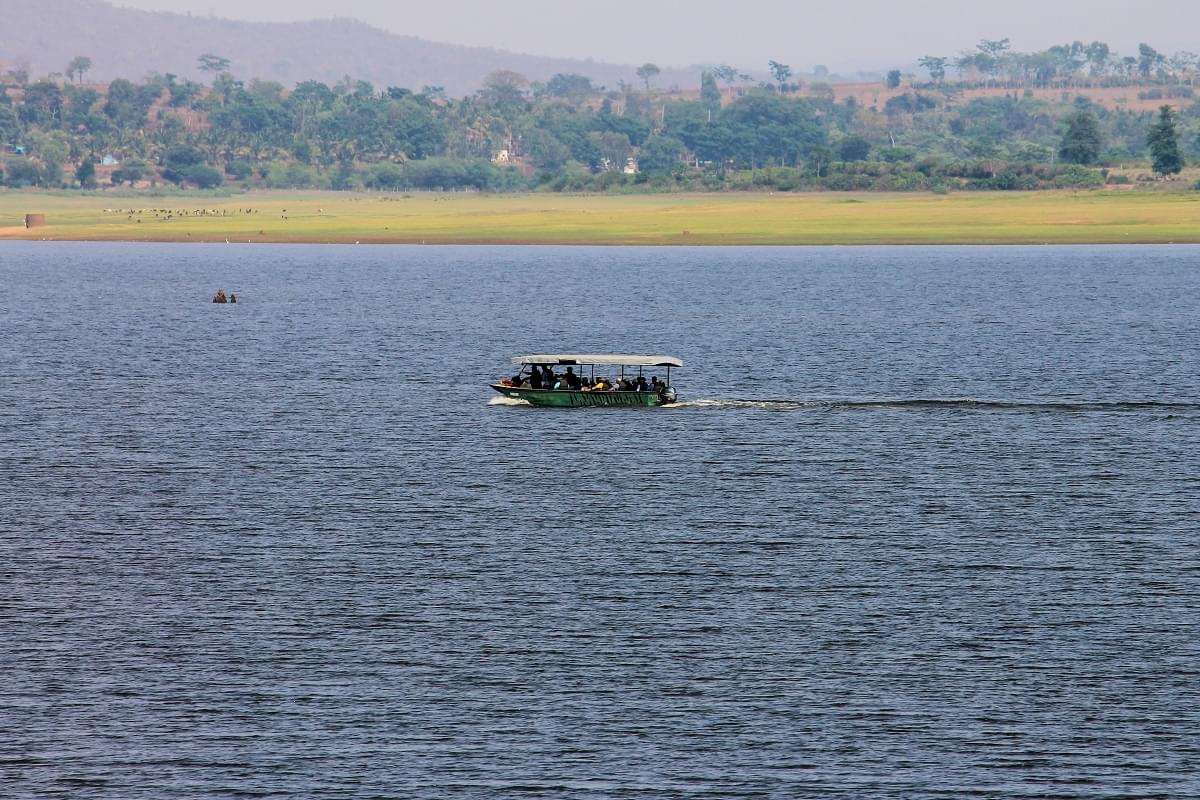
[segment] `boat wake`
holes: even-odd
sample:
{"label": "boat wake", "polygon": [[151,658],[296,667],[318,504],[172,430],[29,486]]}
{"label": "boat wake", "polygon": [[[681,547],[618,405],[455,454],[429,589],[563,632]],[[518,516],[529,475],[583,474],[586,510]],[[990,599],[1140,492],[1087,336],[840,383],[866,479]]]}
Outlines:
{"label": "boat wake", "polygon": [[529,406],[530,404],[526,400],[504,396],[490,398],[488,405],[509,406]]}
{"label": "boat wake", "polygon": [[738,399],[699,399],[682,401],[667,407],[674,409],[740,409],[755,409],[778,412],[812,410],[845,411],[940,411],[1002,411],[1032,413],[1046,412],[1071,413],[1109,413],[1153,411],[1163,413],[1187,413],[1200,411],[1200,403],[1145,401],[1075,402],[1057,401],[1041,402],[962,399],[833,400]]}

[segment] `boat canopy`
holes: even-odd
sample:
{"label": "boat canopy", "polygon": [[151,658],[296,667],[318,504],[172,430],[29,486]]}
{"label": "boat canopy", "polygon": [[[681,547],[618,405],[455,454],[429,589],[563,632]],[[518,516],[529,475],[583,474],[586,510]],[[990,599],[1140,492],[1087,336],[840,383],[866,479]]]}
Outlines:
{"label": "boat canopy", "polygon": [[511,361],[515,365],[601,365],[679,367],[683,366],[682,361],[674,357],[659,355],[580,354],[546,354],[514,357]]}

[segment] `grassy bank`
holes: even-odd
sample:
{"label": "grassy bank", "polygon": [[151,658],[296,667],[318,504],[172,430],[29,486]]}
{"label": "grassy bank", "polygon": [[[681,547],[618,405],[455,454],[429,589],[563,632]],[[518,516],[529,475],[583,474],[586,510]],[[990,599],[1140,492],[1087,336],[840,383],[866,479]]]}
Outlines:
{"label": "grassy bank", "polygon": [[[1147,193],[1098,191],[1094,192],[962,193],[945,195],[809,194],[636,195],[632,196],[422,194],[394,195],[304,192],[264,192],[225,197],[167,197],[99,195],[65,195],[25,192],[0,192],[0,239],[135,241],[395,243],[682,244],[906,244],[1133,243],[1200,242],[1200,192]],[[21,227],[25,213],[45,213],[48,226],[27,230]]]}

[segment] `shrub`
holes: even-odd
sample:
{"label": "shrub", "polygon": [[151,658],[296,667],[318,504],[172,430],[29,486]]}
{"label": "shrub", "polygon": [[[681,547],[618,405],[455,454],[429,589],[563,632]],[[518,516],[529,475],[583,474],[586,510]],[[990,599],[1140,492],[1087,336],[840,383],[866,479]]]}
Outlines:
{"label": "shrub", "polygon": [[227,163],[225,169],[226,174],[237,180],[247,180],[253,173],[253,169],[250,163],[243,160]]}
{"label": "shrub", "polygon": [[871,147],[870,144],[864,137],[856,135],[851,135],[842,140],[839,146],[839,156],[842,161],[849,162],[865,161],[869,155]]}
{"label": "shrub", "polygon": [[282,162],[273,162],[267,166],[264,181],[269,188],[311,188],[316,181],[316,172],[310,167],[298,163],[286,164]]}
{"label": "shrub", "polygon": [[577,161],[567,161],[561,174],[565,191],[580,191],[592,187],[592,176],[588,169]]}
{"label": "shrub", "polygon": [[164,168],[162,174],[164,179],[180,185],[191,178],[187,177],[190,168],[204,164],[204,155],[199,149],[185,145],[176,145],[168,149],[164,155],[163,164]]}
{"label": "shrub", "polygon": [[616,171],[608,171],[600,173],[596,178],[595,183],[597,188],[603,191],[622,186],[627,182],[626,177],[622,172]]}
{"label": "shrub", "polygon": [[288,188],[312,188],[317,184],[318,180],[316,172],[312,167],[299,163],[293,163],[288,165],[285,175]]}
{"label": "shrub", "polygon": [[356,172],[351,164],[347,162],[340,162],[337,168],[328,179],[328,188],[341,191],[357,189],[363,185],[360,177]]}
{"label": "shrub", "polygon": [[430,158],[425,160],[411,161],[405,164],[405,185],[425,189],[441,189],[445,190],[469,188],[482,189],[486,188],[495,180],[497,169],[486,161],[460,161],[444,158]]}
{"label": "shrub", "polygon": [[363,178],[363,184],[366,188],[376,190],[395,190],[405,186],[405,173],[401,166],[391,163],[375,164],[368,168]]}
{"label": "shrub", "polygon": [[8,161],[6,169],[6,184],[11,187],[24,187],[41,185],[42,181],[41,171],[36,163],[28,159],[16,159]]}
{"label": "shrub", "polygon": [[136,159],[130,159],[122,164],[111,173],[111,182],[115,185],[119,185],[124,182],[128,182],[131,186],[136,182],[144,178],[150,172],[150,168],[146,163]]}
{"label": "shrub", "polygon": [[994,177],[988,178],[976,178],[968,181],[967,188],[973,190],[1018,191],[1030,190],[1038,188],[1038,179],[1031,175],[1021,175],[1011,170],[1005,170]]}
{"label": "shrub", "polygon": [[1087,168],[1077,165],[1073,165],[1054,178],[1053,183],[1056,188],[1092,188],[1104,186],[1105,176],[1101,171]]}
{"label": "shrub", "polygon": [[91,159],[85,158],[80,164],[75,172],[76,179],[80,184],[81,188],[86,189],[96,189],[97,183],[95,176],[95,164]]}
{"label": "shrub", "polygon": [[194,184],[200,189],[209,189],[217,187],[223,183],[222,174],[215,168],[206,164],[195,164],[184,169],[182,173],[183,180]]}
{"label": "shrub", "polygon": [[859,174],[833,173],[822,179],[822,185],[827,189],[835,191],[862,191],[871,189],[873,182],[871,176]]}
{"label": "shrub", "polygon": [[886,146],[878,149],[877,153],[877,157],[884,162],[895,164],[895,163],[912,161],[915,156],[915,151],[911,148],[899,146]]}
{"label": "shrub", "polygon": [[902,172],[880,178],[875,185],[875,189],[883,191],[895,191],[899,192],[922,191],[930,188],[930,182],[923,174],[916,172]]}

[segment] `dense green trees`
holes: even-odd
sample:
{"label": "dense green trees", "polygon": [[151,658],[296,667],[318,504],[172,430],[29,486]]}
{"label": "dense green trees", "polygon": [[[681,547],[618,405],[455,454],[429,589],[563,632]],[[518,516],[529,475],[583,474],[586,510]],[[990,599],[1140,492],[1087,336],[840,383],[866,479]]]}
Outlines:
{"label": "dense green trees", "polygon": [[1098,120],[1090,110],[1081,109],[1070,117],[1059,148],[1059,155],[1064,161],[1084,165],[1094,164],[1100,157],[1103,143]]}
{"label": "dense green trees", "polygon": [[797,166],[812,146],[824,143],[827,134],[813,106],[805,99],[793,100],[770,94],[753,94],[740,98],[723,110],[719,118],[717,130],[711,132],[709,155],[715,160],[728,160],[739,166],[752,168],[769,164],[784,166]]}
{"label": "dense green trees", "polygon": [[1154,172],[1162,176],[1177,174],[1183,170],[1184,162],[1179,145],[1179,138],[1176,122],[1176,114],[1170,106],[1165,105],[1160,108],[1158,120],[1150,129],[1147,138],[1147,143],[1151,153]]}
{"label": "dense green trees", "polygon": [[9,160],[5,166],[5,180],[7,185],[15,187],[23,187],[44,185],[42,170],[32,160],[21,158]]}
{"label": "dense green trees", "polygon": [[132,186],[138,181],[142,180],[148,173],[148,165],[139,159],[131,159],[126,161],[118,168],[111,173],[111,180],[114,185],[118,185],[127,182]]}
{"label": "dense green trees", "polygon": [[75,179],[79,183],[81,188],[88,189],[96,188],[97,184],[95,173],[95,163],[89,158],[83,160],[75,171]]}
{"label": "dense green trees", "polygon": [[717,84],[715,75],[712,72],[704,71],[701,77],[701,87],[700,94],[703,105],[711,112],[719,112],[722,100],[722,96]]}
{"label": "dense green trees", "polygon": [[19,109],[20,120],[40,129],[49,129],[56,128],[60,122],[64,103],[64,92],[57,84],[49,80],[42,80],[25,87],[24,100]]}
{"label": "dense green trees", "polygon": [[653,175],[658,174],[668,174],[682,166],[682,160],[686,152],[686,147],[679,140],[669,136],[657,135],[647,140],[642,150],[640,158],[640,167],[643,172]]}
{"label": "dense green trees", "polygon": [[591,79],[585,76],[576,74],[556,74],[546,83],[546,92],[551,96],[568,99],[578,102],[594,94],[596,90],[592,83]]}
{"label": "dense green trees", "polygon": [[868,158],[871,148],[870,142],[861,135],[851,135],[842,140],[839,146],[838,153],[841,161],[846,162],[864,161]]}
{"label": "dense green trees", "polygon": [[[254,186],[399,189],[414,188],[516,188],[634,190],[638,188],[945,189],[960,186],[987,189],[1096,185],[1105,175],[1083,167],[1144,159],[1152,152],[1161,175],[1182,164],[1182,142],[1200,144],[1200,112],[1168,115],[1172,136],[1146,112],[1093,104],[1066,91],[1052,99],[1016,88],[972,98],[944,80],[948,60],[934,55],[920,59],[933,83],[918,83],[880,104],[823,83],[793,84],[790,66],[771,61],[773,82],[750,87],[749,78],[722,64],[701,73],[698,90],[659,92],[650,88],[655,69],[639,69],[644,88],[624,84],[614,90],[595,87],[585,75],[561,74],[533,85],[519,73],[498,70],[470,97],[448,98],[437,88],[380,87],[348,78],[333,85],[308,80],[290,89],[269,80],[240,81],[229,72],[229,61],[209,53],[200,60],[212,75],[211,88],[167,74],[101,86],[47,78],[0,91],[0,158],[10,185],[50,186],[148,182],[210,188],[231,180]],[[1078,80],[1085,71],[1111,77],[1115,55],[1100,43],[1064,45],[1026,59],[1002,40],[982,42],[964,68],[990,82]],[[1128,68],[1137,77],[1148,63],[1151,79],[1165,81],[1195,68],[1182,56],[1162,59],[1151,49]],[[1164,96],[1186,98],[1189,86],[1159,83],[1150,88]],[[1076,167],[1050,165],[1056,155]]]}

